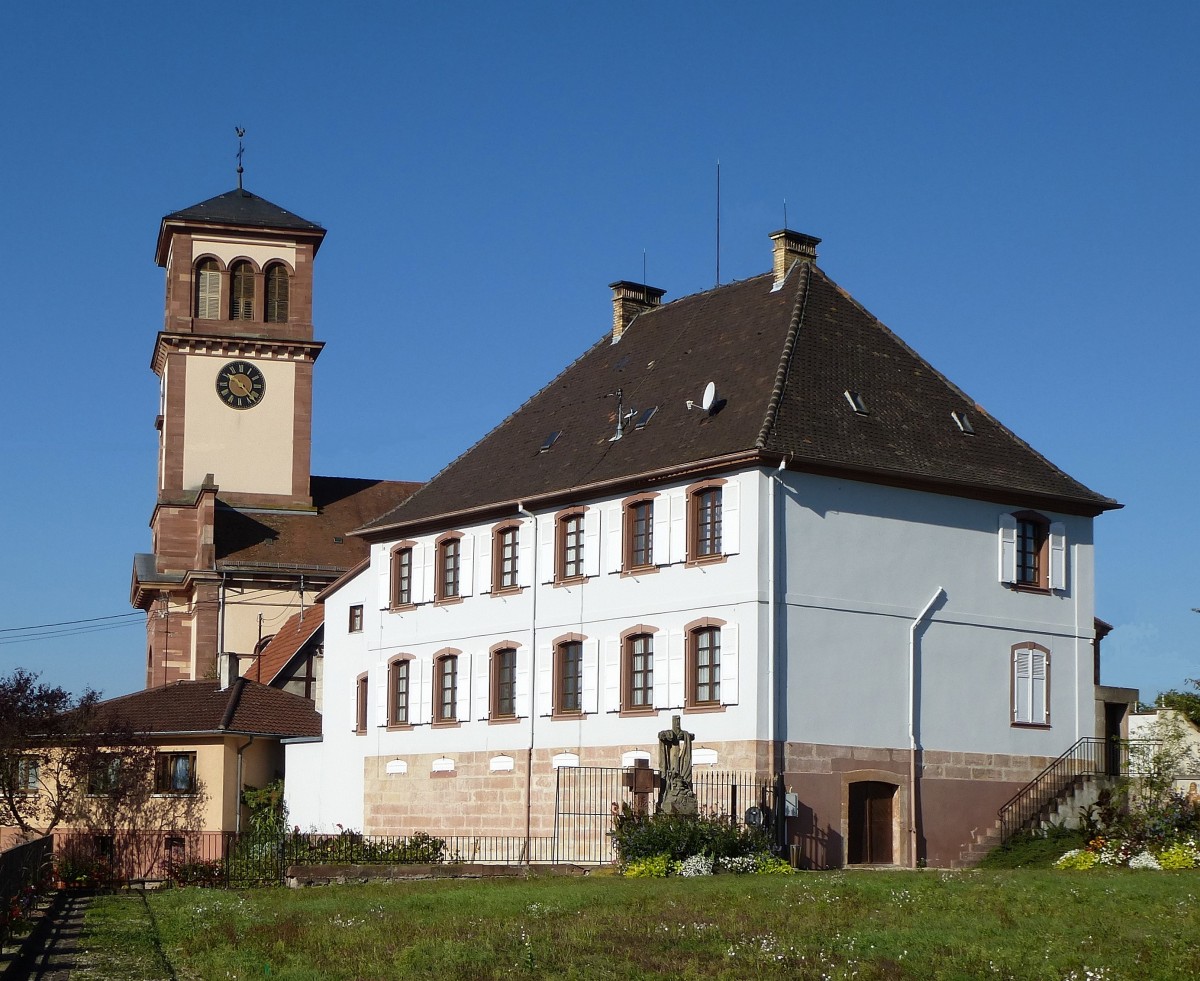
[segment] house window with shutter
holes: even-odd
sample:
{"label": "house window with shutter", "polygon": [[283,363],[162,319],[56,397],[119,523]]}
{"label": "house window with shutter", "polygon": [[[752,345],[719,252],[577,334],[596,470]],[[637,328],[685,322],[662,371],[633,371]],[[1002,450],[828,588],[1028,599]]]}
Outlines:
{"label": "house window with shutter", "polygon": [[654,663],[653,636],[648,633],[638,633],[626,637],[624,641],[622,677],[623,677],[622,707],[625,712],[654,711]]}
{"label": "house window with shutter", "polygon": [[723,521],[726,503],[724,499],[724,480],[717,479],[688,487],[687,510],[687,560],[691,563],[704,563],[718,561],[724,558],[725,531]]}
{"label": "house window with shutter", "polygon": [[437,658],[435,662],[435,674],[436,686],[434,694],[434,723],[453,723],[457,721],[458,657],[456,653],[448,653]]}
{"label": "house window with shutter", "polygon": [[1053,522],[1037,512],[1023,511],[1000,516],[1000,580],[1015,589],[1039,592],[1066,589],[1067,556],[1065,527],[1062,522]]}
{"label": "house window with shutter", "polygon": [[576,640],[570,640],[559,644],[556,649],[554,663],[555,687],[554,714],[580,714],[582,710],[583,686],[583,643]]}
{"label": "house window with shutter", "polygon": [[438,539],[436,554],[436,600],[440,602],[459,599],[461,594],[460,570],[461,550],[461,535],[453,534]]}
{"label": "house window with shutter", "polygon": [[692,630],[688,636],[687,663],[687,705],[692,706],[704,706],[721,704],[721,632],[718,626],[704,626]]}
{"label": "house window with shutter", "polygon": [[624,528],[623,571],[644,570],[654,567],[653,526],[653,501],[649,499],[633,500],[626,504],[624,516]]}
{"label": "house window with shutter", "polygon": [[232,266],[230,280],[230,310],[229,319],[234,320],[252,320],[254,316],[254,285],[255,274],[253,266],[248,261],[239,261]]}
{"label": "house window with shutter", "polygon": [[519,549],[519,524],[507,524],[494,528],[492,549],[493,563],[492,575],[493,581],[493,594],[517,590],[519,586],[518,573]]}
{"label": "house window with shutter", "polygon": [[411,660],[407,657],[393,659],[388,665],[388,726],[408,726],[410,721],[410,682]]}
{"label": "house window with shutter", "polygon": [[281,264],[277,263],[268,267],[265,278],[266,295],[265,300],[265,318],[267,322],[276,323],[287,323],[289,315],[289,276],[287,268]]}
{"label": "house window with shutter", "polygon": [[218,263],[212,259],[206,259],[197,264],[195,278],[195,318],[213,320],[220,319],[220,285],[221,275]]}
{"label": "house window with shutter", "polygon": [[391,553],[391,608],[397,608],[413,605],[413,547],[408,544],[395,547]]}
{"label": "house window with shutter", "polygon": [[511,719],[516,717],[516,661],[517,653],[514,648],[502,648],[491,652],[491,718],[496,719]]}
{"label": "house window with shutter", "polygon": [[579,580],[585,576],[584,553],[584,512],[580,509],[568,512],[559,516],[557,521],[556,550],[557,556],[556,565],[557,581]]}
{"label": "house window with shutter", "polygon": [[1012,646],[1011,653],[1011,721],[1014,726],[1050,726],[1050,652],[1043,646],[1030,642]]}
{"label": "house window with shutter", "polygon": [[357,677],[356,684],[355,729],[356,734],[364,734],[367,729],[368,697],[368,675],[364,673]]}

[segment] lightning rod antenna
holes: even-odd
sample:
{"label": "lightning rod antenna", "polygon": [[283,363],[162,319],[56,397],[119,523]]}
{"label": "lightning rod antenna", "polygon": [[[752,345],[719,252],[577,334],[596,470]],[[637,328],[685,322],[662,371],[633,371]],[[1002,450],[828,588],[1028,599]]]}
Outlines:
{"label": "lightning rod antenna", "polygon": [[716,164],[716,285],[720,286],[720,216],[721,212],[720,205],[720,163],[718,158]]}
{"label": "lightning rod antenna", "polygon": [[242,141],[246,131],[243,127],[235,126],[235,132],[238,139],[238,144],[237,159],[238,163],[237,170],[239,191],[243,190],[243,177],[244,169],[242,163],[244,148]]}

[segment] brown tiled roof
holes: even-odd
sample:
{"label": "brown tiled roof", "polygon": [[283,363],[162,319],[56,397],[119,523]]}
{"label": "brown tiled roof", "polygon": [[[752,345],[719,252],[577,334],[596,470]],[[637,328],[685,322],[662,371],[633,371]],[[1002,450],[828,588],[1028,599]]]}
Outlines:
{"label": "brown tiled roof", "polygon": [[217,681],[182,681],[102,701],[99,706],[101,717],[130,728],[139,733],[153,735],[217,733],[271,735],[282,737],[317,736],[321,734],[321,717],[309,699],[241,678],[223,690]]}
{"label": "brown tiled roof", "polygon": [[417,482],[385,481],[351,478],[313,476],[309,482],[316,513],[243,511],[218,506],[215,517],[215,545],[218,570],[239,568],[301,570],[306,568],[337,575],[359,563],[368,553],[368,546],[360,539],[349,536],[352,530],[394,508],[420,486]]}
{"label": "brown tiled roof", "polygon": [[241,674],[263,684],[271,684],[279,673],[322,627],[324,618],[324,605],[318,604],[293,615],[262,649],[259,656],[248,663]]}
{"label": "brown tiled roof", "polygon": [[[362,529],[372,539],[396,528],[449,516],[586,493],[586,489],[633,483],[656,474],[672,476],[739,457],[770,463],[786,457],[792,469],[842,473],[857,479],[921,486],[944,492],[1053,505],[1062,510],[1093,514],[1118,505],[1065,474],[991,417],[810,263],[794,267],[780,290],[768,274],[675,301],[639,315],[615,345],[606,335],[536,395],[405,502]],[[624,411],[659,408],[647,425],[615,441],[617,400],[610,395],[621,388]],[[708,381],[717,384],[717,412],[687,408],[688,399],[698,402]],[[870,414],[855,414],[844,394],[848,390],[860,393]],[[964,436],[949,413],[966,412],[976,435]],[[553,432],[562,434],[546,452],[538,451]]]}

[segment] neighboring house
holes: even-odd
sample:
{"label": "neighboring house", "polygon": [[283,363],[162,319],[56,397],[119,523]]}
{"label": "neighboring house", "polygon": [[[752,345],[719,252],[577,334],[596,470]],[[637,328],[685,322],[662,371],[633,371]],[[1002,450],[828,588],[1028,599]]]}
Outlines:
{"label": "neighboring house", "polygon": [[243,659],[242,674],[249,679],[299,695],[313,702],[319,713],[322,706],[321,688],[323,664],[323,626],[324,606],[318,603],[292,616],[253,658]]}
{"label": "neighboring house", "polygon": [[1200,799],[1200,729],[1178,710],[1158,708],[1130,715],[1128,722],[1130,740],[1161,741],[1166,737],[1179,743],[1171,748],[1182,755],[1181,766],[1175,781],[1176,789],[1194,799]]}
{"label": "neighboring house", "polygon": [[365,557],[366,546],[347,532],[403,501],[419,484],[310,475],[313,371],[323,343],[315,340],[312,319],[313,264],[326,230],[240,188],[162,218],[155,259],[166,271],[165,324],[155,341],[151,364],[160,381],[157,501],[151,518],[152,552],[135,556],[130,602],[147,613],[146,687],[184,679],[200,680],[233,677],[290,615],[311,605],[312,597]]}
{"label": "neighboring house", "polygon": [[1073,479],[1000,424],[859,305],[816,265],[816,238],[786,230],[774,233],[774,271],[665,304],[662,290],[626,282],[613,283],[613,330],[402,505],[361,528],[371,559],[326,590],[323,738],[287,745],[291,820],[329,831],[339,824],[372,833],[550,834],[555,818],[556,767],[619,767],[658,757],[658,735],[677,713],[695,737],[695,765],[781,775],[792,796],[784,837],[814,866],[872,863],[951,865],[1010,795],[1081,737],[1119,732],[1131,692],[1097,687],[1092,520],[1118,504]]}

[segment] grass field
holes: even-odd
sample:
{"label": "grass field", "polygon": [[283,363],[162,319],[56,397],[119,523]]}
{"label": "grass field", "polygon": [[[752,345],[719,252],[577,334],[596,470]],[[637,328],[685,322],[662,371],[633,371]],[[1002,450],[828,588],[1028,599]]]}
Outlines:
{"label": "grass field", "polygon": [[[1200,873],[1021,871],[805,873],[790,877],[742,876],[632,880],[600,875],[583,879],[455,880],[241,892],[191,889],[97,898],[89,916],[83,961],[73,981],[131,978],[228,979],[555,978],[1030,979],[1132,981],[1200,978]],[[121,950],[129,957],[129,968],[119,968]]]}

